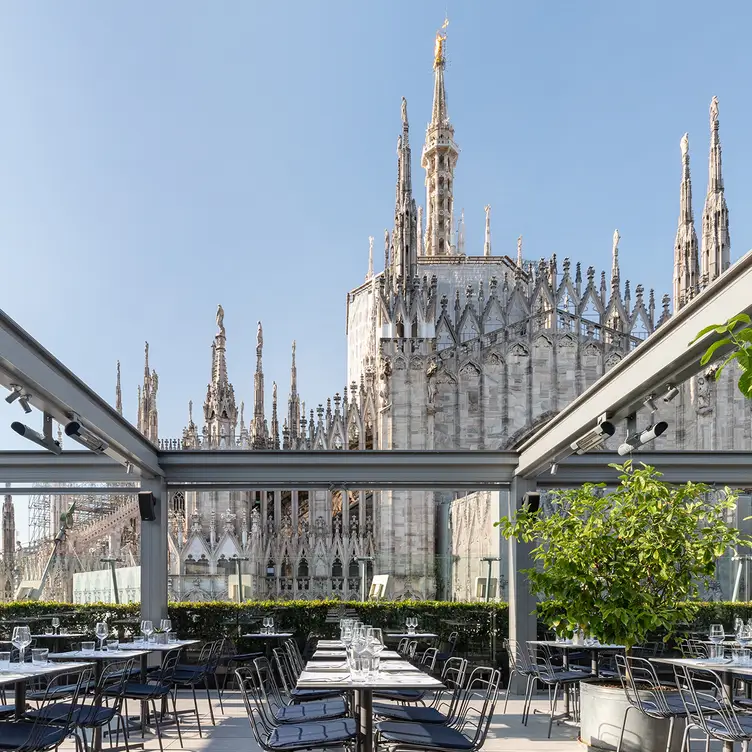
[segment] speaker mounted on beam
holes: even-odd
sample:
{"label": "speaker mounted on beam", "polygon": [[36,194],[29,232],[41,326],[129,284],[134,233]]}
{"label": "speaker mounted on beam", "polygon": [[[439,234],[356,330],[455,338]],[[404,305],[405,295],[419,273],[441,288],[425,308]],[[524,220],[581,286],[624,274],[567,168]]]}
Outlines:
{"label": "speaker mounted on beam", "polygon": [[156,498],[152,492],[144,491],[146,492],[138,492],[138,498],[140,515],[141,521],[156,521],[156,513],[155,509],[156,503]]}

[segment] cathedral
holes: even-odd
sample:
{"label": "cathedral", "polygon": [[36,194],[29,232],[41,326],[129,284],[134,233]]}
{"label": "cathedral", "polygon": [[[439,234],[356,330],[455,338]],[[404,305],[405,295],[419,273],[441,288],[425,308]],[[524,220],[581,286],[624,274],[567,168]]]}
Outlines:
{"label": "cathedral", "polygon": [[[277,383],[272,384],[270,411],[265,400],[262,323],[258,323],[252,415],[237,400],[228,369],[228,337],[221,305],[217,311],[209,382],[200,414],[188,405],[188,421],[181,438],[160,437],[157,410],[158,376],[150,367],[147,344],[143,380],[138,397],[137,428],[160,449],[285,450],[440,449],[511,449],[591,385],[671,316],[672,299],[620,278],[618,230],[613,233],[610,270],[600,272],[556,255],[531,262],[518,238],[516,257],[493,254],[490,205],[485,207],[485,243],[477,250],[466,248],[464,216],[455,216],[454,177],[460,154],[449,112],[445,80],[446,34],[437,33],[433,58],[433,103],[420,157],[426,188],[424,207],[414,189],[407,101],[402,98],[393,228],[384,232],[384,269],[375,273],[373,237],[365,279],[347,294],[347,384],[323,404],[308,410],[300,395],[293,342],[287,403],[279,403]],[[358,598],[358,558],[372,557],[371,573],[389,575],[389,598],[477,598],[478,585],[487,573],[482,557],[500,559],[497,596],[503,597],[504,550],[492,525],[503,509],[499,492],[358,491],[289,489],[177,493],[171,499],[169,542],[170,597],[176,600],[208,600],[242,598]],[[729,216],[724,194],[717,99],[710,106],[709,178],[698,240],[693,209],[688,137],[681,138],[680,205],[674,253],[673,307],[676,311],[730,266]],[[654,443],[653,449],[749,449],[752,445],[752,406],[736,389],[736,372],[728,367],[717,383],[709,371],[677,386],[679,395],[660,411],[670,429]],[[138,509],[135,500],[126,496],[99,515],[72,529],[44,597],[72,598],[72,573],[100,568],[99,557],[108,554],[137,565]],[[3,583],[7,595],[11,579],[35,579],[43,567],[49,540],[19,553],[4,531]],[[620,425],[608,448],[614,449],[627,431]],[[115,407],[123,412],[119,366]],[[52,497],[53,518],[68,502]],[[12,517],[12,504],[6,496],[2,524]],[[651,423],[648,407],[637,422]],[[236,575],[237,558],[241,558],[241,583]]]}

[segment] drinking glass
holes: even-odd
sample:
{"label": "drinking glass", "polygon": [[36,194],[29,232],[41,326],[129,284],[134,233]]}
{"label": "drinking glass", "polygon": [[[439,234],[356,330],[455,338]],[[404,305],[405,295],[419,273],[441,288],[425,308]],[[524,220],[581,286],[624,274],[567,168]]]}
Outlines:
{"label": "drinking glass", "polygon": [[60,623],[60,619],[57,617],[53,617],[51,622],[53,630],[56,632],[59,632]]}
{"label": "drinking glass", "polygon": [[95,642],[91,641],[81,642],[81,652],[84,654],[92,654],[95,650]]}
{"label": "drinking glass", "polygon": [[11,653],[3,651],[4,652],[0,652],[0,671],[10,671],[10,665]]}
{"label": "drinking glass", "polygon": [[737,633],[736,638],[741,647],[744,648],[748,646],[752,641],[752,625],[747,624],[743,624]]}
{"label": "drinking glass", "polygon": [[741,618],[737,617],[734,620],[734,627],[733,627],[735,636],[737,634],[738,634],[741,628],[744,624],[743,620]]}
{"label": "drinking glass", "polygon": [[17,626],[13,630],[11,643],[19,650],[19,662],[24,663],[24,655],[26,647],[31,644],[31,634],[28,626]]}
{"label": "drinking glass", "polygon": [[119,651],[119,639],[113,639],[111,640],[107,640],[106,645],[108,651]]}
{"label": "drinking glass", "polygon": [[274,632],[274,619],[273,617],[269,617],[269,625],[268,623],[269,630],[269,634],[273,634]]}
{"label": "drinking glass", "polygon": [[50,636],[54,635],[54,629],[51,625],[49,626],[45,626],[45,635],[49,635]]}
{"label": "drinking glass", "polygon": [[44,648],[40,649],[32,649],[32,665],[46,665],[48,661],[49,650]]}
{"label": "drinking glass", "polygon": [[723,642],[725,638],[725,633],[724,628],[722,624],[711,624],[709,632],[709,640],[715,644],[719,644]]}
{"label": "drinking glass", "polygon": [[178,642],[177,633],[173,631],[169,631],[171,632],[168,632],[168,643],[174,643]]}
{"label": "drinking glass", "polygon": [[172,627],[171,619],[167,618],[168,619],[162,619],[160,623],[160,627],[162,631],[166,633],[171,631]]}
{"label": "drinking glass", "polygon": [[104,646],[104,642],[108,635],[109,631],[106,622],[100,622],[96,623],[95,632],[96,637],[100,640],[100,650],[102,650]]}
{"label": "drinking glass", "polygon": [[147,643],[149,642],[149,639],[154,630],[152,620],[143,620],[141,623],[141,630],[145,637],[143,641]]}

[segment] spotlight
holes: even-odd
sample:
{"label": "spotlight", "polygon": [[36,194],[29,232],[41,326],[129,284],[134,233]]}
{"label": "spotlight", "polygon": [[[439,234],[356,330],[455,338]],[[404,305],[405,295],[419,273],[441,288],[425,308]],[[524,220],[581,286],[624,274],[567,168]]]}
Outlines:
{"label": "spotlight", "polygon": [[550,470],[550,474],[554,477],[557,473],[558,469],[558,463],[555,462],[551,464]]}
{"label": "spotlight", "polygon": [[19,422],[13,422],[10,427],[18,434],[47,450],[52,452],[57,455],[62,454],[62,448],[58,442],[53,440],[50,436],[44,436],[33,429]]}
{"label": "spotlight", "polygon": [[653,413],[657,411],[657,407],[654,400],[656,398],[651,394],[645,399],[644,404],[649,410]]}
{"label": "spotlight", "polygon": [[22,407],[25,413],[28,414],[32,412],[32,408],[29,403],[32,395],[28,394],[22,386],[17,384],[11,384],[11,393],[6,396],[6,402],[10,404],[17,400]]}
{"label": "spotlight", "polygon": [[668,389],[663,397],[663,401],[666,403],[670,402],[678,396],[679,392],[677,387],[672,385],[668,385]]}
{"label": "spotlight", "polygon": [[571,444],[571,448],[579,455],[583,454],[598,446],[615,433],[615,426],[610,422],[606,420],[604,415],[599,418],[596,426],[583,436]]}
{"label": "spotlight", "polygon": [[96,454],[102,454],[109,448],[109,444],[92,432],[83,426],[77,419],[68,423],[65,427],[65,434]]}
{"label": "spotlight", "polygon": [[650,426],[641,432],[634,434],[618,447],[618,454],[622,456],[630,453],[639,447],[651,442],[664,433],[668,427],[667,422],[661,421]]}

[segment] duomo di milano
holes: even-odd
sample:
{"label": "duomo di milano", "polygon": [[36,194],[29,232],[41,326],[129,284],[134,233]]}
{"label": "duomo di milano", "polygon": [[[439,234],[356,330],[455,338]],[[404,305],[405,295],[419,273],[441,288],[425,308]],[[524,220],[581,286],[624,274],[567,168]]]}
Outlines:
{"label": "duomo di milano", "polygon": [[[294,343],[288,397],[280,401],[275,383],[270,407],[265,400],[262,327],[259,322],[252,415],[237,401],[228,368],[228,337],[220,305],[212,351],[211,378],[201,412],[191,409],[181,439],[165,439],[158,434],[157,374],[150,369],[147,349],[143,383],[139,389],[138,429],[164,448],[282,449],[508,449],[572,400],[670,317],[671,299],[620,278],[618,232],[614,233],[610,271],[598,273],[566,258],[525,261],[519,239],[516,258],[493,255],[488,206],[482,254],[464,247],[464,218],[454,215],[454,176],[459,156],[445,91],[445,35],[438,33],[435,46],[433,104],[421,154],[426,186],[425,207],[418,205],[413,185],[411,145],[406,101],[402,99],[393,230],[384,233],[384,272],[373,272],[373,238],[366,280],[352,289],[347,298],[348,384],[323,405],[307,412],[298,390]],[[171,598],[189,600],[233,597],[234,555],[246,556],[244,596],[258,598],[358,597],[358,556],[374,556],[373,572],[390,575],[391,597],[474,597],[477,577],[485,577],[479,558],[498,555],[498,537],[491,527],[499,512],[498,495],[489,491],[467,495],[412,491],[388,492],[258,491],[176,494],[171,502],[169,544]],[[673,306],[677,310],[730,265],[729,221],[723,186],[717,99],[710,106],[709,176],[699,239],[694,225],[688,139],[682,138],[679,218],[674,251]],[[752,408],[735,387],[735,372],[729,367],[718,382],[703,374],[680,386],[680,395],[661,412],[671,428],[655,444],[656,449],[749,449],[752,444]],[[45,596],[71,597],[72,572],[100,569],[103,552],[121,557],[126,564],[138,562],[138,508],[125,496],[113,509],[73,529]],[[5,594],[13,591],[11,579],[37,579],[50,547],[49,541],[13,553],[13,535],[4,535]],[[5,528],[12,524],[12,500],[7,496],[3,516]],[[52,520],[69,500],[51,498]],[[117,407],[122,410],[118,370]],[[626,433],[620,426],[612,444]]]}

